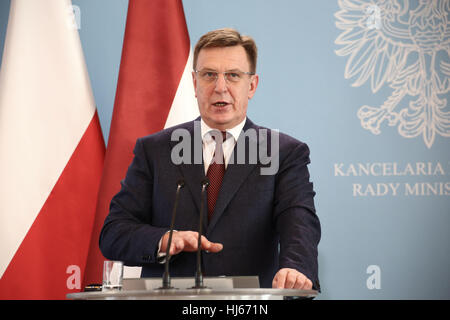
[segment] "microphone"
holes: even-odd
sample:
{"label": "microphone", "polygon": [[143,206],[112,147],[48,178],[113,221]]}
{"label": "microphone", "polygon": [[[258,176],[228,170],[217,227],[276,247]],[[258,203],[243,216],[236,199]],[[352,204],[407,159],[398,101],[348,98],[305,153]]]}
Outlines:
{"label": "microphone", "polygon": [[210,179],[206,178],[201,182],[202,187],[201,196],[201,202],[199,222],[198,234],[198,238],[197,261],[197,268],[195,276],[195,286],[191,288],[194,289],[200,289],[207,288],[207,287],[203,285],[203,277],[201,267],[201,243],[202,229],[204,210],[205,204],[206,190],[209,184],[209,180]]}
{"label": "microphone", "polygon": [[175,201],[172,213],[172,218],[169,233],[169,237],[167,245],[166,252],[165,270],[163,276],[162,283],[162,287],[158,289],[172,289],[170,276],[169,271],[169,262],[171,257],[170,253],[170,249],[171,245],[174,226],[177,208],[179,200],[180,190],[184,187],[185,183],[183,179],[179,179],[177,183],[177,188],[176,192]]}

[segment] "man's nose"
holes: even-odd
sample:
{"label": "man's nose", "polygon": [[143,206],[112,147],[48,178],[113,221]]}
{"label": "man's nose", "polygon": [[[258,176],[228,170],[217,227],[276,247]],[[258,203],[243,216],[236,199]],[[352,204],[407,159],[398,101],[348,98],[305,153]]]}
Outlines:
{"label": "man's nose", "polygon": [[215,91],[219,92],[223,92],[227,91],[227,83],[224,74],[218,74],[215,84]]}

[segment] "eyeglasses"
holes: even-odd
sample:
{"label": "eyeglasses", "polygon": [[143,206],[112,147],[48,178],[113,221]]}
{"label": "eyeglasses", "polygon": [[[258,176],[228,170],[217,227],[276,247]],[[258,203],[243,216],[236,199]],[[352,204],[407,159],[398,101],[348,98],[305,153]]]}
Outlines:
{"label": "eyeglasses", "polygon": [[199,77],[199,79],[205,83],[211,83],[215,82],[218,78],[219,74],[223,74],[225,79],[228,83],[237,83],[241,81],[245,74],[246,75],[255,75],[255,73],[251,72],[245,72],[236,70],[236,71],[219,72],[212,70],[194,70],[194,71]]}

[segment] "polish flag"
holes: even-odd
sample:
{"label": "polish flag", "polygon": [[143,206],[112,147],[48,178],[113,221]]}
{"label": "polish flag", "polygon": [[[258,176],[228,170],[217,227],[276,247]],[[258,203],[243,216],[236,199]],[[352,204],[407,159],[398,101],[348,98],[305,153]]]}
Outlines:
{"label": "polish flag", "polygon": [[[91,243],[84,284],[101,283],[102,277],[102,263],[105,259],[100,252],[98,244],[99,235],[112,198],[120,189],[120,182],[124,177],[133,157],[133,149],[138,138],[177,124],[195,119],[199,114],[192,81],[192,52],[181,0],[130,0],[128,9],[122,56],[114,108],[99,195],[92,239]],[[140,269],[125,269],[124,277],[140,277]]]}
{"label": "polish flag", "polygon": [[65,299],[67,293],[79,292],[86,263],[91,236],[105,150],[104,144],[93,96],[70,0],[11,0],[9,17],[0,75],[0,299]]}

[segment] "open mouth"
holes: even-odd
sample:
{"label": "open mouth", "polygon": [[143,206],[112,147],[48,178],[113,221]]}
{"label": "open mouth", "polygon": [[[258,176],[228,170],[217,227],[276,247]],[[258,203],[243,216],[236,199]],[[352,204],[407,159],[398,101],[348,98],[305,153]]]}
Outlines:
{"label": "open mouth", "polygon": [[229,103],[224,101],[218,101],[214,103],[213,102],[213,106],[220,107],[224,107],[228,105],[229,105]]}

